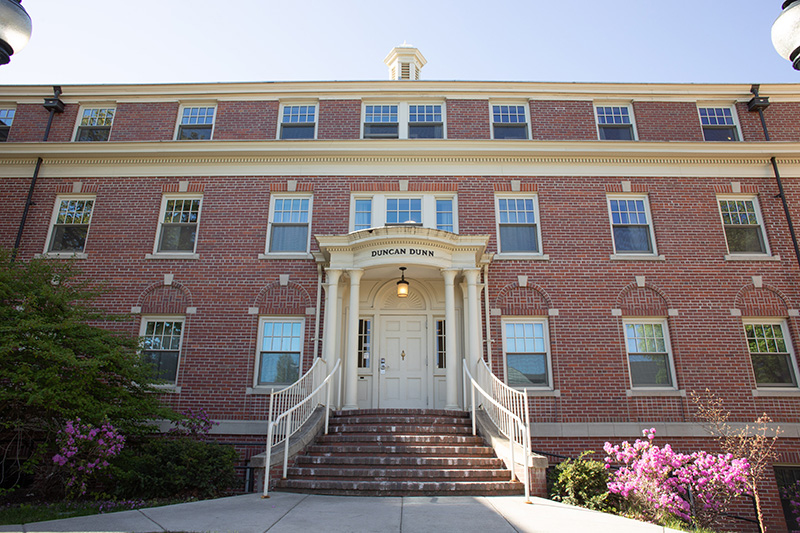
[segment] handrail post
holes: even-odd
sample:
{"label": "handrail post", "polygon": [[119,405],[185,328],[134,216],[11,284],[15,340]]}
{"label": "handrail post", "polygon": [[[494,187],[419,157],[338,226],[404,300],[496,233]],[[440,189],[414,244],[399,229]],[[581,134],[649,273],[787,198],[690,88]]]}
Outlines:
{"label": "handrail post", "polygon": [[329,418],[330,408],[331,386],[331,381],[333,380],[328,380],[326,386],[326,391],[325,414],[325,419],[324,434],[327,435],[329,431]]}
{"label": "handrail post", "polygon": [[289,438],[291,431],[292,418],[293,412],[290,411],[286,419],[285,426],[285,444],[284,449],[283,468],[283,472],[282,479],[286,479],[288,472]]}
{"label": "handrail post", "polygon": [[275,395],[274,392],[274,388],[273,386],[270,390],[270,402],[268,416],[268,421],[274,420],[273,419],[274,413],[273,411]]}
{"label": "handrail post", "polygon": [[530,499],[530,470],[529,466],[530,462],[530,439],[529,428],[523,427],[524,434],[523,437],[523,441],[527,444],[523,455],[524,465],[525,500],[525,503],[532,503]]}
{"label": "handrail post", "polygon": [[475,436],[476,434],[476,414],[475,395],[475,391],[474,382],[471,381],[471,401],[472,423],[472,435]]}
{"label": "handrail post", "polygon": [[273,423],[270,419],[268,422],[267,442],[267,446],[265,462],[265,466],[264,485],[262,498],[269,498],[268,490],[269,488],[270,466],[271,458],[272,441],[273,437]]}
{"label": "handrail post", "polygon": [[517,426],[517,422],[518,421],[514,420],[514,428],[512,432],[511,438],[509,439],[510,455],[511,479],[512,483],[516,477],[515,467],[516,469],[515,460],[515,452],[514,450],[516,442],[516,433],[518,430]]}

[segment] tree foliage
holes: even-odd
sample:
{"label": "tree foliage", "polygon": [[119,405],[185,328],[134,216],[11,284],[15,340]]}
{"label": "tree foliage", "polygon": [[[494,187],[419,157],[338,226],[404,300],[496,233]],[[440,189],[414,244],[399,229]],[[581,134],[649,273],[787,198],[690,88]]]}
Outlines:
{"label": "tree foliage", "polygon": [[553,475],[553,486],[551,492],[551,499],[568,504],[606,512],[614,512],[614,499],[608,489],[608,472],[605,463],[585,458],[593,451],[585,451],[576,459],[567,459],[556,465]]}
{"label": "tree foliage", "polygon": [[154,418],[174,418],[173,414],[161,405],[152,387],[152,370],[140,362],[137,337],[112,330],[112,326],[125,318],[107,313],[96,305],[96,300],[105,291],[82,278],[73,264],[60,260],[35,259],[29,262],[12,261],[9,252],[0,251],[0,452],[2,460],[0,479],[4,486],[14,485],[15,479],[8,479],[36,463],[37,455],[51,448],[57,433],[67,420],[80,419],[96,426],[108,420],[126,434],[138,433]]}

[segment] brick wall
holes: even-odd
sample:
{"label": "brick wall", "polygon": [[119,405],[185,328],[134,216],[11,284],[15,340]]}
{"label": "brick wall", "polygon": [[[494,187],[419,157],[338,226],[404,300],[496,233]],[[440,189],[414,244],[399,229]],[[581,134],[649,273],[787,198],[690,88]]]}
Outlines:
{"label": "brick wall", "polygon": [[692,102],[646,102],[634,101],[633,107],[639,141],[703,141],[703,136],[696,104]]}
{"label": "brick wall", "polygon": [[488,100],[447,100],[447,135],[448,139],[486,139],[491,138],[489,105]]}
{"label": "brick wall", "polygon": [[319,110],[318,139],[357,139],[360,137],[361,119],[361,100],[321,100],[319,103]]}
{"label": "brick wall", "polygon": [[139,141],[172,140],[174,136],[179,106],[178,102],[159,102],[155,103],[118,103],[110,136],[111,141]]}
{"label": "brick wall", "polygon": [[535,100],[530,102],[530,116],[533,140],[596,140],[598,136],[595,123],[593,102],[579,101],[543,101]]}
{"label": "brick wall", "polygon": [[[17,106],[13,124],[9,132],[8,142],[25,142],[42,141],[50,112],[41,104],[21,104]],[[67,104],[63,113],[55,113],[48,138],[49,142],[67,142],[71,140],[76,123],[79,106],[75,104]]]}
{"label": "brick wall", "polygon": [[220,140],[243,139],[275,139],[277,126],[279,102],[275,101],[246,101],[240,102],[222,101],[217,104],[217,117],[214,132],[214,139]]}

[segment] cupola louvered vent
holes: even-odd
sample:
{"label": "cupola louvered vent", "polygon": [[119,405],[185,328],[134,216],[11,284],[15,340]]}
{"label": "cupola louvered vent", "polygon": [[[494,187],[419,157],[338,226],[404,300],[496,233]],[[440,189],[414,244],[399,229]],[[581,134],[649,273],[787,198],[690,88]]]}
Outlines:
{"label": "cupola louvered vent", "polygon": [[390,79],[396,81],[411,81],[420,79],[420,70],[427,62],[418,49],[405,43],[402,45],[394,48],[383,61],[389,69]]}

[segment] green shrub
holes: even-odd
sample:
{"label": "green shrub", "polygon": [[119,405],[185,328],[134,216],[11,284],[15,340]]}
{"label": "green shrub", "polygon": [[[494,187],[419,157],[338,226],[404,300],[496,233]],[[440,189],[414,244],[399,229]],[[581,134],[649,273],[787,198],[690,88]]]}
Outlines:
{"label": "green shrub", "polygon": [[154,437],[126,447],[113,463],[111,483],[107,491],[119,498],[138,498],[195,497],[204,498],[216,496],[233,487],[237,481],[234,468],[238,455],[234,447],[185,438]]}
{"label": "green shrub", "polygon": [[551,499],[572,505],[608,512],[614,510],[613,500],[607,485],[608,473],[603,462],[583,458],[594,452],[588,451],[582,453],[576,460],[567,459],[556,466],[553,475],[553,483],[551,491]]}

